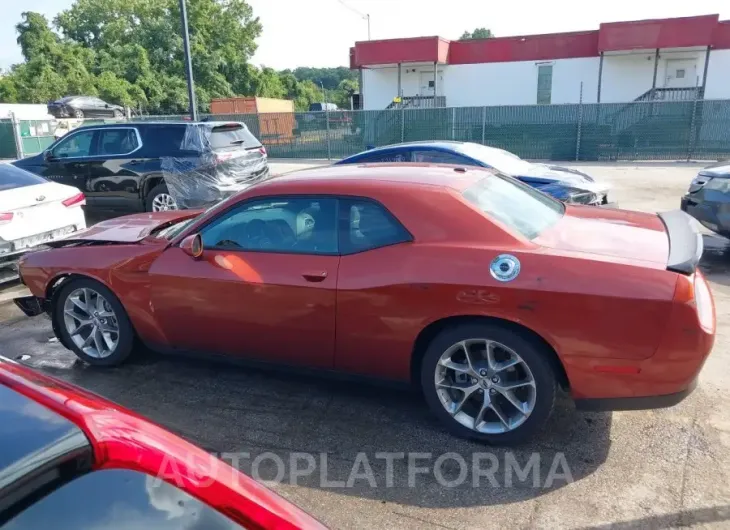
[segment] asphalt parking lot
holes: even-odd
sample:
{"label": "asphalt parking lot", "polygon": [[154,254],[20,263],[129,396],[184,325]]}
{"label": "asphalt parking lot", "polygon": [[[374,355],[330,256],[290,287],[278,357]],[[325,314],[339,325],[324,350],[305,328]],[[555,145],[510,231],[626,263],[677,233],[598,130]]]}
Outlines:
{"label": "asphalt parking lot", "polygon": [[[276,457],[286,463],[286,479],[270,486],[333,528],[461,529],[466,528],[609,528],[730,527],[730,243],[716,235],[706,234],[702,268],[711,283],[717,309],[718,331],[714,349],[701,375],[699,388],[679,406],[665,410],[611,413],[577,413],[568,398],[561,399],[545,432],[529,444],[513,449],[490,448],[458,439],[444,433],[416,394],[403,390],[351,384],[304,376],[152,355],[116,369],[91,369],[55,341],[47,318],[26,319],[10,302],[23,287],[9,285],[0,290],[0,353],[86,388],[141,413],[214,453],[239,453],[242,470],[253,473],[253,460],[267,452],[256,469],[264,480],[277,475]],[[579,165],[582,169],[613,184],[613,197],[624,208],[648,211],[675,209],[700,164]],[[432,471],[409,478],[408,454],[427,453],[418,464],[433,467],[438,455],[455,452],[471,466],[475,454],[491,453],[498,464],[495,482],[482,478],[476,488],[472,477],[451,488]],[[292,454],[311,454],[315,467],[294,481],[290,475]],[[517,461],[524,469],[537,452],[540,463],[526,481],[508,473],[507,461]],[[547,481],[561,453],[572,477]],[[361,472],[365,458],[375,481],[362,478],[347,483],[357,462]],[[443,476],[455,482],[460,469],[453,458],[442,465]],[[306,164],[273,163],[275,172],[290,171]],[[404,453],[389,468],[381,453]],[[296,462],[299,469],[308,469],[308,457]],[[345,487],[331,486],[333,481],[345,481]],[[324,467],[321,454],[328,454]]]}

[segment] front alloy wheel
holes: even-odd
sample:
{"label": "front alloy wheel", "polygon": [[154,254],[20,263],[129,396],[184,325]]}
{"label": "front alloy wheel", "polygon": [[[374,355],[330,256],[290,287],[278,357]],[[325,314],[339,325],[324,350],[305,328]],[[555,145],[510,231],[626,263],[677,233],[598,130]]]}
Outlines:
{"label": "front alloy wheel", "polygon": [[52,317],[54,323],[53,327],[61,343],[76,354],[80,359],[92,365],[109,366],[120,364],[131,355],[135,340],[134,330],[124,308],[112,291],[102,284],[89,278],[78,277],[66,280],[61,284],[59,293],[53,296],[54,304]]}
{"label": "front alloy wheel", "polygon": [[75,290],[69,294],[64,303],[64,325],[73,343],[87,355],[93,358],[107,358],[115,351],[119,341],[119,328],[116,315],[108,301],[94,289],[82,287]]}

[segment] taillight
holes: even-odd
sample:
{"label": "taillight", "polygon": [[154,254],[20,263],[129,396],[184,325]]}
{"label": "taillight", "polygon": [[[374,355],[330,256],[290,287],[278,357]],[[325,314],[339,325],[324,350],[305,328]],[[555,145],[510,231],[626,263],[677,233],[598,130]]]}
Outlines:
{"label": "taillight", "polygon": [[697,273],[695,277],[695,285],[694,294],[696,307],[699,321],[701,326],[707,331],[711,333],[715,331],[715,320],[714,305],[711,293],[708,284],[701,273]]}
{"label": "taillight", "polygon": [[9,213],[0,213],[0,225],[7,224],[11,222],[14,216],[15,215],[11,212],[7,212]]}
{"label": "taillight", "polygon": [[62,201],[62,204],[67,207],[85,205],[85,196],[83,192],[82,192]]}
{"label": "taillight", "polygon": [[268,155],[267,154],[266,148],[263,146],[262,146],[259,148],[259,152],[264,156]]}

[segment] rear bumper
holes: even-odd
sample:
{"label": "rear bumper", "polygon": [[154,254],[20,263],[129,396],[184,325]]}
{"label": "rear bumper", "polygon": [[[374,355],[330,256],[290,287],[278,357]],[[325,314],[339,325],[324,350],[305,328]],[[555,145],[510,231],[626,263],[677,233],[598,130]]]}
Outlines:
{"label": "rear bumper", "polygon": [[663,408],[671,407],[681,402],[694,391],[697,386],[697,378],[695,378],[687,388],[674,393],[655,396],[627,397],[609,398],[594,398],[578,399],[574,401],[577,409],[585,411],[608,411],[631,410],[641,410]]}

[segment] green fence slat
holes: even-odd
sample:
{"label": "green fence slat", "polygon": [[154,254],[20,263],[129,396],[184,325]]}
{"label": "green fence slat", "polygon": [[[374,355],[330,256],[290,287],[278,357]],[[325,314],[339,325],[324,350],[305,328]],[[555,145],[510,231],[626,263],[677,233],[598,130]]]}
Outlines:
{"label": "green fence slat", "polygon": [[[203,116],[216,120],[243,121],[262,142],[272,158],[342,158],[369,148],[406,141],[433,140],[450,140],[476,142],[508,150],[524,158],[561,161],[646,160],[716,159],[730,157],[730,100],[698,100],[694,101],[643,101],[620,103],[437,108],[412,108],[354,111],[215,115]],[[37,133],[40,122],[20,122],[25,156],[41,151],[53,141],[50,135]],[[0,121],[0,157],[14,157],[15,150],[11,123]],[[150,121],[183,120],[185,116],[135,116],[131,121]]]}

